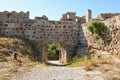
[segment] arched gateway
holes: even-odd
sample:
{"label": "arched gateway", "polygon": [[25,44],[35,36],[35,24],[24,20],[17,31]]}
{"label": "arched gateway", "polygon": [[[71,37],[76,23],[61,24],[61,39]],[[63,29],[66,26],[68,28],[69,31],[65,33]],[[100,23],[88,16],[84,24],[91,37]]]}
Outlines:
{"label": "arched gateway", "polygon": [[[45,63],[47,59],[46,46],[47,48],[46,44],[50,43],[57,42],[61,43],[61,54],[60,61],[63,63],[67,63],[68,59],[69,61],[73,55],[75,55],[76,52],[79,45],[82,45],[82,43],[87,43],[87,42],[82,31],[82,28],[80,27],[81,23],[82,23],[86,22],[85,17],[82,17],[76,16],[76,13],[70,12],[68,12],[62,15],[62,19],[61,17],[60,21],[55,21],[47,20],[49,19],[45,16],[39,17],[35,17],[35,19],[29,19],[29,12],[26,13],[22,12],[18,13],[14,11],[13,12],[9,12],[5,11],[0,13],[0,27],[1,29],[0,34],[3,34],[7,36],[19,36],[24,37],[36,42],[38,50],[42,53],[41,58]],[[83,49],[81,49],[77,51],[81,52],[80,51],[80,50],[84,52]]]}
{"label": "arched gateway", "polygon": [[[61,45],[59,56],[59,59],[60,63],[66,64],[67,62],[67,54],[65,49],[64,48],[63,44],[59,44]],[[44,62],[47,62],[48,59],[47,54],[48,56],[47,50],[48,46],[46,45],[44,45],[43,48],[43,57],[42,58]]]}

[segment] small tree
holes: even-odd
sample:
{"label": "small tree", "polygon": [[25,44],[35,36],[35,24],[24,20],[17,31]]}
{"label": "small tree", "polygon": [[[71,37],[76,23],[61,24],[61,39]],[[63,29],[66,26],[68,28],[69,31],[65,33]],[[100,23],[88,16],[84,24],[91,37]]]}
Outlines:
{"label": "small tree", "polygon": [[53,44],[48,44],[48,59],[50,59],[54,60],[59,59],[59,54],[61,45],[60,47],[60,43],[51,43]]}
{"label": "small tree", "polygon": [[98,34],[99,36],[103,38],[104,33],[105,35],[106,25],[105,27],[104,23],[99,22],[95,21],[96,22],[92,22],[90,25],[89,27],[88,25],[88,29],[90,32]]}

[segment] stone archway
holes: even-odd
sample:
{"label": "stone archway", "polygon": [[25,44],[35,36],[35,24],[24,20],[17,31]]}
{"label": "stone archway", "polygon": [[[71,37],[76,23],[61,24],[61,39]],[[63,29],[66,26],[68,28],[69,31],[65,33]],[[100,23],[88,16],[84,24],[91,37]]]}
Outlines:
{"label": "stone archway", "polygon": [[[60,43],[61,47],[60,50],[59,59],[60,63],[65,64],[67,63],[67,53],[65,49],[64,48],[63,44]],[[47,63],[48,57],[47,58],[48,54],[47,49],[48,47],[46,43],[43,47],[43,57],[42,58],[43,62]]]}

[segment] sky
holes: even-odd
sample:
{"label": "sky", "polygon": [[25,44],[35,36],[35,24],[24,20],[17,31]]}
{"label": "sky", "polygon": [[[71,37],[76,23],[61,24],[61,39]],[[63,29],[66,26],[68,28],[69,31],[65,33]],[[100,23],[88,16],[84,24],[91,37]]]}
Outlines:
{"label": "sky", "polygon": [[86,15],[86,11],[89,9],[93,10],[92,11],[92,17],[95,18],[96,18],[98,14],[103,13],[120,13],[120,0],[1,0],[0,3],[0,12],[4,11],[6,10],[12,12],[10,11],[15,11],[19,12],[22,11],[26,12],[29,11],[30,13],[30,18],[32,19],[36,16],[37,16],[41,17],[39,16],[46,15],[49,19],[50,20],[59,20],[62,16],[63,13],[70,12],[76,12],[77,16],[82,16]]}

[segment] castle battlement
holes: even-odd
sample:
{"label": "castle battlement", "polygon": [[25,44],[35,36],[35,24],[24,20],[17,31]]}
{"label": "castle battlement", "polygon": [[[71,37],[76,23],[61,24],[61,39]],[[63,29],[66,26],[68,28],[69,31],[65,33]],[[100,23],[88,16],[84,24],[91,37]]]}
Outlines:
{"label": "castle battlement", "polygon": [[25,12],[27,13],[20,11],[22,12],[11,11],[13,12],[3,11],[5,12],[0,12],[0,21],[7,22],[13,22],[24,21],[28,21],[29,19],[29,12]]}

